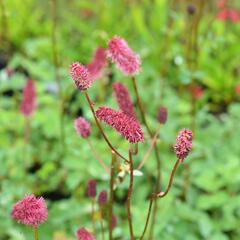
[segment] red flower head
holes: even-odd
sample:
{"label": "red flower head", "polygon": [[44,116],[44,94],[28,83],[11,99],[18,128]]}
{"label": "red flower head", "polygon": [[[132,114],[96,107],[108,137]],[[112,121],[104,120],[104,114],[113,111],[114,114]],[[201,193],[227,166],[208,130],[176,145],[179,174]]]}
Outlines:
{"label": "red flower head", "polygon": [[141,62],[139,56],[134,53],[129,47],[126,41],[123,39],[119,37],[115,36],[109,41],[108,46],[108,50],[107,54],[108,56],[126,76],[131,76],[136,75],[139,71]]}
{"label": "red flower head", "polygon": [[80,228],[77,232],[77,239],[80,240],[95,240],[97,239],[84,228]]}
{"label": "red flower head", "polygon": [[163,107],[160,107],[157,118],[160,124],[165,124],[167,120],[168,112],[167,113],[167,108]]}
{"label": "red flower head", "polygon": [[89,122],[85,119],[82,117],[78,117],[80,118],[75,119],[74,124],[75,129],[78,135],[79,135],[84,138],[88,138],[90,136],[91,130],[91,126]]}
{"label": "red flower head", "polygon": [[144,141],[144,137],[143,133],[139,124],[135,118],[129,116],[122,112],[116,111],[110,108],[102,107],[96,111],[96,116],[102,121],[109,125],[117,131],[131,143],[134,143]]}
{"label": "red flower head", "polygon": [[23,96],[20,107],[20,112],[26,117],[28,117],[33,114],[36,109],[36,94],[34,82],[33,80],[29,79],[26,84],[23,91]]}
{"label": "red flower head", "polygon": [[37,198],[33,195],[28,195],[30,196],[26,196],[23,200],[17,202],[13,207],[11,215],[12,215],[12,218],[16,220],[20,223],[34,227],[38,227],[38,226],[46,221],[48,216],[48,212],[46,206],[45,201],[42,197],[38,198]]}
{"label": "red flower head", "polygon": [[100,193],[98,197],[98,204],[101,206],[105,205],[107,201],[107,191],[105,190],[101,192]]}
{"label": "red flower head", "polygon": [[99,78],[102,77],[103,72],[104,68],[107,64],[106,51],[104,48],[98,47],[100,48],[97,48],[94,54],[93,59],[91,63],[87,65],[87,68],[91,76],[92,81],[94,81]]}
{"label": "red flower head", "polygon": [[93,179],[88,181],[87,190],[87,194],[89,198],[95,198],[97,194],[96,191],[97,193],[96,188],[96,181]]}
{"label": "red flower head", "polygon": [[87,68],[83,65],[77,62],[75,63],[73,63],[70,67],[70,74],[72,79],[74,80],[75,84],[80,91],[84,91],[88,89],[92,84],[92,80],[89,72]]}
{"label": "red flower head", "polygon": [[127,115],[131,117],[137,118],[134,110],[134,105],[129,94],[127,89],[126,88],[124,84],[120,83],[115,83],[113,86],[115,96],[116,96],[118,104],[121,110]]}
{"label": "red flower head", "polygon": [[191,131],[187,129],[184,129],[180,131],[177,137],[175,146],[174,147],[175,153],[180,160],[183,161],[188,155],[192,147],[192,141],[193,135],[192,131]]}

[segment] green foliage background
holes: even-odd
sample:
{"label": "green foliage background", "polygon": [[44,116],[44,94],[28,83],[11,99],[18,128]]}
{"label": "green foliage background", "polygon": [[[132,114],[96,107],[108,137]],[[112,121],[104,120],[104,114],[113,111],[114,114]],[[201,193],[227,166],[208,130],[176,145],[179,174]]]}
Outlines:
{"label": "green foliage background", "polygon": [[[191,124],[191,103],[188,88],[193,76],[204,89],[203,96],[197,101],[196,130],[194,141],[194,149],[186,161],[190,168],[189,186],[185,199],[183,194],[187,169],[182,165],[179,169],[169,196],[160,201],[154,240],[196,240],[200,239],[213,240],[240,240],[240,164],[240,146],[240,98],[235,92],[235,86],[240,83],[240,24],[215,20],[217,10],[213,1],[208,1],[200,26],[198,37],[199,45],[198,66],[193,73],[189,71],[185,58],[186,42],[189,33],[188,22],[192,20],[187,16],[186,7],[189,1],[183,1],[171,6],[171,1],[161,0],[144,0],[140,1],[122,0],[57,0],[57,47],[60,64],[59,71],[63,91],[64,105],[64,127],[66,146],[64,156],[60,140],[59,101],[55,91],[54,68],[52,61],[51,30],[52,25],[50,1],[18,0],[3,0],[7,14],[7,31],[2,33],[6,36],[7,41],[0,46],[0,57],[7,56],[7,65],[16,71],[9,80],[2,68],[0,75],[0,239],[23,240],[32,238],[31,230],[14,222],[10,216],[12,205],[26,194],[34,193],[45,197],[49,208],[49,220],[40,227],[40,240],[60,239],[55,234],[66,236],[62,239],[74,239],[76,230],[81,226],[91,228],[90,202],[86,197],[86,183],[91,177],[98,181],[98,191],[108,188],[108,177],[97,163],[85,141],[77,136],[73,127],[73,121],[80,113],[92,123],[93,129],[91,140],[105,162],[110,165],[111,158],[109,150],[101,139],[96,128],[90,111],[82,94],[76,90],[68,74],[68,65],[75,61],[88,63],[95,49],[98,45],[105,47],[108,40],[114,35],[124,37],[135,51],[139,53],[142,59],[142,69],[137,79],[145,108],[152,128],[157,129],[156,115],[160,105],[167,106],[169,113],[167,124],[161,129],[159,144],[162,165],[163,187],[166,186],[175,158],[172,147],[177,133],[183,127],[189,128]],[[156,174],[155,160],[152,153],[143,170],[144,176],[135,178],[132,203],[134,231],[138,237],[143,229],[148,207],[148,197],[152,191]],[[24,68],[36,82],[38,107],[31,121],[30,144],[26,145],[24,139],[25,120],[18,110],[26,77],[23,73]],[[130,80],[117,71],[114,66],[109,66],[112,72],[111,77],[98,80],[89,91],[96,107],[104,105],[118,108],[112,94],[112,82],[120,81],[127,85],[129,90],[134,93]],[[114,231],[115,239],[129,239],[124,199],[125,199],[129,181],[127,177],[115,192],[116,202],[114,206],[114,212],[117,217],[117,227]],[[118,147],[123,154],[127,154],[127,143],[109,128],[105,127],[106,132],[114,145]],[[134,160],[134,164],[139,163],[150,144],[147,138],[147,144],[139,144],[139,154]],[[105,95],[104,103],[99,100],[102,93]],[[231,1],[232,6],[239,7],[239,3]],[[162,97],[162,81],[165,89]],[[5,94],[11,90],[11,96]],[[104,85],[104,94],[102,87],[101,80]]]}

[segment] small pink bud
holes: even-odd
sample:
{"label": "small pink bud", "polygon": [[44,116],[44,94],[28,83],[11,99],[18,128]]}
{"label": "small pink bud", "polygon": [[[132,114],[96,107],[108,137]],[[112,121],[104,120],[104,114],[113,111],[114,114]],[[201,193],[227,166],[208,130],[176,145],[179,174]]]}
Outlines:
{"label": "small pink bud", "polygon": [[93,179],[88,181],[87,190],[87,194],[89,198],[95,198],[97,194],[96,191],[96,181]]}
{"label": "small pink bud", "polygon": [[82,117],[78,117],[80,118],[75,119],[74,124],[75,129],[78,135],[79,135],[84,138],[88,138],[90,136],[91,130],[91,126],[89,122],[85,119]]}
{"label": "small pink bud", "polygon": [[77,62],[75,63],[73,63],[70,67],[70,74],[72,79],[74,80],[75,84],[80,91],[84,91],[91,87],[92,83],[91,77],[89,72],[87,68],[83,65]]}
{"label": "small pink bud", "polygon": [[192,148],[192,141],[193,135],[192,131],[191,131],[187,129],[184,129],[180,131],[177,137],[175,146],[174,147],[175,153],[180,160],[182,161],[187,157],[189,153]]}
{"label": "small pink bud", "polygon": [[133,76],[137,74],[139,72],[141,63],[139,56],[135,54],[131,48],[129,48],[128,43],[123,39],[119,37],[115,36],[109,41],[108,46],[108,50],[107,54],[110,59],[111,57],[112,62],[116,63],[117,67],[127,76]]}
{"label": "small pink bud", "polygon": [[80,228],[77,232],[77,239],[80,240],[95,240],[97,239],[84,228]]}
{"label": "small pink bud", "polygon": [[114,93],[117,99],[118,104],[121,110],[127,115],[131,117],[137,118],[134,110],[134,105],[132,101],[128,91],[124,84],[120,83],[116,83],[114,84],[113,85]]}
{"label": "small pink bud", "polygon": [[36,109],[36,96],[35,85],[33,80],[29,79],[26,84],[23,90],[23,96],[20,107],[20,112],[26,117],[28,117],[33,114]]}
{"label": "small pink bud", "polygon": [[100,193],[98,197],[98,203],[101,207],[105,205],[107,201],[107,191],[105,190],[101,192]]}
{"label": "small pink bud", "polygon": [[126,139],[131,143],[134,143],[144,141],[144,136],[141,128],[139,124],[135,118],[129,116],[122,112],[116,111],[110,108],[104,107],[100,107],[96,112],[96,114],[97,118],[104,122],[108,125],[115,129],[118,132]]}
{"label": "small pink bud", "polygon": [[13,207],[12,212],[11,214],[13,219],[17,220],[18,223],[20,223],[34,227],[38,227],[38,226],[46,221],[48,217],[48,213],[44,198],[43,200],[43,197],[37,198],[33,195],[28,195],[30,196],[26,196],[23,200],[17,202]]}
{"label": "small pink bud", "polygon": [[167,113],[167,108],[163,107],[160,107],[157,118],[159,123],[161,124],[165,124],[167,120],[168,112]]}

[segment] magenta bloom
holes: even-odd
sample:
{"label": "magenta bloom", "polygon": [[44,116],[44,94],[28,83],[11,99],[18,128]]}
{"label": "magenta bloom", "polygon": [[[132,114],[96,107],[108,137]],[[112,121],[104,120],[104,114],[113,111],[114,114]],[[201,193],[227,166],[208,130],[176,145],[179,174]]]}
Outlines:
{"label": "magenta bloom", "polygon": [[116,111],[110,108],[104,107],[100,107],[96,112],[96,116],[102,121],[109,125],[117,131],[125,138],[131,143],[135,143],[137,142],[144,141],[144,137],[143,133],[139,124],[135,118],[129,116],[122,112]]}
{"label": "magenta bloom", "polygon": [[101,192],[100,193],[98,197],[98,203],[100,206],[104,206],[106,204],[107,200],[107,191],[105,190]]}
{"label": "magenta bloom", "polygon": [[111,57],[112,62],[116,63],[117,67],[127,76],[131,76],[135,75],[139,72],[141,63],[139,56],[135,54],[131,48],[129,48],[128,43],[123,39],[119,37],[115,36],[109,41],[108,46],[108,50],[107,54],[110,59]]}
{"label": "magenta bloom", "polygon": [[75,84],[80,91],[84,91],[88,89],[92,84],[92,80],[89,72],[86,66],[83,65],[77,62],[75,63],[73,63],[70,67],[70,74],[72,79],[74,80]]}
{"label": "magenta bloom", "polygon": [[36,109],[36,96],[35,85],[33,80],[29,79],[26,84],[23,91],[23,96],[20,107],[20,112],[26,117],[28,117],[33,114]]}
{"label": "magenta bloom", "polygon": [[92,81],[98,80],[97,79],[102,77],[104,69],[105,68],[107,64],[106,51],[104,48],[98,47],[95,52],[93,58],[92,62],[86,66],[91,76]]}
{"label": "magenta bloom", "polygon": [[191,131],[187,129],[184,129],[180,131],[177,137],[175,146],[174,147],[175,153],[180,160],[182,161],[187,157],[189,153],[192,148],[192,143],[193,135],[192,131]]}
{"label": "magenta bloom", "polygon": [[165,124],[167,120],[168,112],[167,113],[167,108],[163,107],[160,107],[157,118],[160,124]]}
{"label": "magenta bloom", "polygon": [[124,84],[120,83],[116,83],[113,85],[114,93],[115,95],[119,106],[122,111],[127,115],[131,117],[137,118],[134,110],[134,105],[132,101],[128,91]]}
{"label": "magenta bloom", "polygon": [[43,197],[37,198],[33,195],[28,195],[30,196],[26,196],[23,200],[17,202],[13,207],[11,215],[13,219],[17,220],[18,223],[23,223],[21,224],[29,225],[35,228],[46,221],[48,217],[48,213],[44,198],[43,200]]}
{"label": "magenta bloom", "polygon": [[78,117],[80,118],[75,119],[74,124],[75,129],[78,135],[79,135],[84,138],[88,138],[90,136],[91,130],[91,126],[89,122],[85,119],[82,117]]}
{"label": "magenta bloom", "polygon": [[87,186],[87,194],[89,198],[95,198],[97,194],[96,186],[96,182],[93,178],[92,180],[89,180]]}
{"label": "magenta bloom", "polygon": [[77,239],[80,240],[95,240],[97,239],[84,228],[80,228],[77,232]]}

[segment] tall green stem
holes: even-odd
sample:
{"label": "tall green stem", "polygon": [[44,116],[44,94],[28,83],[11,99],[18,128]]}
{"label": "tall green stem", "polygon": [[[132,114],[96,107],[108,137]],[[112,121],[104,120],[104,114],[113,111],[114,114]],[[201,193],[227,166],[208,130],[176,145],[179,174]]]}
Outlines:
{"label": "tall green stem", "polygon": [[133,227],[132,223],[131,208],[131,197],[133,185],[133,168],[132,151],[130,147],[129,151],[129,155],[130,167],[129,172],[130,170],[130,181],[128,190],[126,206],[127,206],[127,211],[128,219],[130,234],[130,239],[133,240],[134,238]]}
{"label": "tall green stem", "polygon": [[113,209],[114,193],[114,189],[113,191],[114,185],[114,177],[115,167],[115,163],[117,159],[116,154],[113,150],[112,152],[112,156],[111,167],[110,186],[110,190],[109,205],[109,209],[108,222],[109,236],[109,240],[112,240],[112,225]]}
{"label": "tall green stem", "polygon": [[34,227],[34,240],[38,240],[39,239],[38,236],[38,228],[36,227]]}
{"label": "tall green stem", "polygon": [[51,16],[52,20],[51,37],[52,53],[52,57],[54,68],[55,81],[58,87],[59,108],[60,120],[60,137],[62,148],[62,155],[64,155],[66,147],[65,140],[64,118],[64,101],[62,91],[62,87],[61,83],[58,68],[59,70],[59,62],[57,48],[57,35],[56,37],[57,29],[57,0],[51,0]]}
{"label": "tall green stem", "polygon": [[[154,134],[151,130],[148,124],[146,119],[145,114],[144,108],[139,94],[138,88],[135,77],[133,77],[132,80],[135,93],[137,99],[137,103],[141,114],[142,121],[146,127],[147,130],[150,137],[153,138],[154,138]],[[157,166],[157,179],[155,189],[155,191],[158,191],[160,187],[161,173],[161,167],[160,158],[157,145],[156,143],[154,146],[155,157]],[[155,200],[154,205],[154,213],[153,220],[151,228],[153,230],[150,232],[153,232],[154,225],[155,223],[155,219],[157,215],[158,208],[157,204],[158,204]]]}

